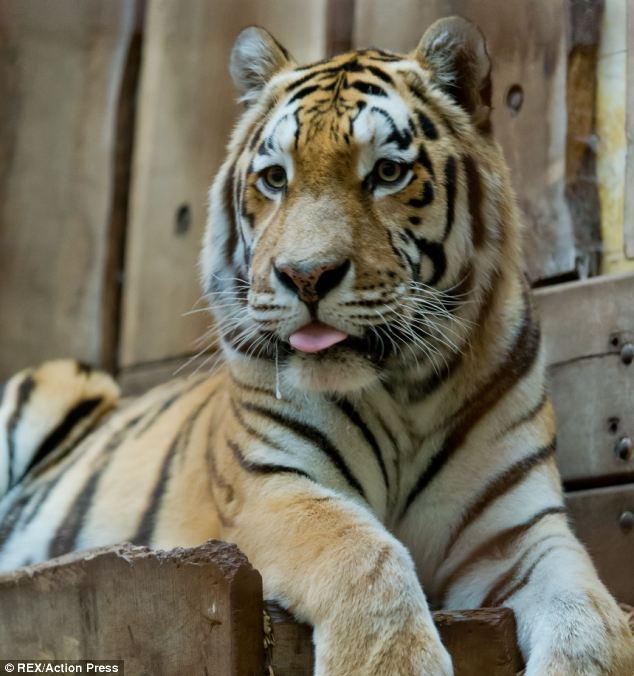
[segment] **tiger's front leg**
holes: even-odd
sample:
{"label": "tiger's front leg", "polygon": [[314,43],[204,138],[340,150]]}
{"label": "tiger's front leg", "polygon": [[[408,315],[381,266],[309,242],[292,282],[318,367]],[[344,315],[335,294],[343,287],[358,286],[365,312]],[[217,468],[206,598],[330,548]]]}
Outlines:
{"label": "tiger's front leg", "polygon": [[634,638],[628,626],[625,615],[599,579],[588,555],[566,526],[561,527],[561,535],[546,536],[543,543],[517,570],[506,586],[495,591],[499,596],[493,601],[511,607],[516,613],[520,643],[528,656],[526,676],[631,676],[634,672]]}
{"label": "tiger's front leg", "polygon": [[222,537],[238,544],[263,576],[265,597],[281,603],[298,618],[314,625],[315,676],[445,676],[453,673],[449,656],[439,638],[408,552],[366,509],[348,498],[322,487],[303,477],[280,474],[267,476],[249,475],[245,481],[244,495],[249,496],[232,518],[230,514],[223,516],[227,527]]}
{"label": "tiger's front leg", "polygon": [[452,608],[473,605],[510,607],[515,612],[519,643],[526,660],[526,676],[632,676],[634,672],[634,640],[625,616],[600,580],[587,553],[569,529],[565,514],[545,509],[537,513],[539,518],[515,547],[511,538],[495,537],[496,547],[489,547],[490,557],[479,559],[470,567],[459,566],[459,581],[452,586],[445,605]]}

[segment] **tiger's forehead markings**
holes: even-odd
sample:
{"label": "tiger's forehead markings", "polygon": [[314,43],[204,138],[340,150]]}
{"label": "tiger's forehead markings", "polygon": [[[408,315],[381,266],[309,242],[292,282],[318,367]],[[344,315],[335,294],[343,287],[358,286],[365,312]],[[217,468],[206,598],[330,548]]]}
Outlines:
{"label": "tiger's forehead markings", "polygon": [[[382,152],[395,159],[407,162],[414,162],[417,152],[412,141],[419,135],[432,140],[438,138],[438,133],[433,123],[424,112],[412,110],[412,104],[402,96],[404,86],[394,80],[402,74],[392,64],[398,61],[398,67],[402,69],[409,59],[376,50],[367,50],[336,57],[331,60],[282,74],[273,86],[278,88],[278,106],[264,124],[252,146],[257,146],[257,152],[251,167],[256,171],[275,161],[292,173],[292,150],[298,151],[302,139],[304,148],[322,132],[330,143],[321,150],[350,144],[352,139],[362,148],[365,158],[358,166],[364,176]],[[434,175],[430,163],[426,162],[429,173]]]}

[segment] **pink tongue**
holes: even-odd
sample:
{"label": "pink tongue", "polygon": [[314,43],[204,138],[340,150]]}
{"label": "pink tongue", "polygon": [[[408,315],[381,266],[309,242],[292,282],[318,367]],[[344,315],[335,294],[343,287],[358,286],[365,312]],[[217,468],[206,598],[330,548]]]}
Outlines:
{"label": "pink tongue", "polygon": [[346,339],[348,334],[320,322],[313,322],[298,330],[290,336],[289,341],[292,347],[302,352],[309,353],[315,353],[326,349]]}

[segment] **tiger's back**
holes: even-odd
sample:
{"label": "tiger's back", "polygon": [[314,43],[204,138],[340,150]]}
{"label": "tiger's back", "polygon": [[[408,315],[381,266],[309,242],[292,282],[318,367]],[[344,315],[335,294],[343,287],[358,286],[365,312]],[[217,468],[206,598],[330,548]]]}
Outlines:
{"label": "tiger's back", "polygon": [[[100,416],[90,419],[90,426],[61,457],[55,457],[54,449],[3,497],[0,503],[0,568],[9,569],[47,559],[74,550],[126,541],[166,548],[198,544],[220,533],[210,492],[207,453],[223,409],[225,374],[172,381],[156,388],[136,400],[119,403],[114,399],[110,379],[104,374],[91,372],[102,381],[92,388],[95,397],[109,396],[108,404]],[[58,368],[51,371],[49,363],[35,371],[17,374],[7,388],[0,409],[16,422],[7,432],[15,444],[14,460],[21,452],[36,457],[44,444],[34,445],[20,433],[21,427],[36,415],[45,418],[47,406],[55,403],[60,386],[73,387],[73,380],[82,377],[71,362],[57,362]],[[27,378],[34,378],[41,397],[37,400],[11,396]],[[56,423],[66,419],[78,402],[70,398],[65,412],[57,411]],[[68,436],[81,425],[79,418],[65,430]],[[66,437],[58,440],[57,448],[64,450]],[[67,367],[60,380],[59,364]]]}

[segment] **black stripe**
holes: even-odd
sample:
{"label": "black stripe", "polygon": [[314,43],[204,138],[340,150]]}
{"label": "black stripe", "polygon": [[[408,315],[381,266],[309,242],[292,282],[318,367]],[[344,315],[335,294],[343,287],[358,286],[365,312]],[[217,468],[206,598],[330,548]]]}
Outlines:
{"label": "black stripe", "polygon": [[312,426],[267,408],[248,402],[241,402],[242,407],[247,410],[262,415],[287,428],[297,435],[308,441],[321,450],[331,461],[343,476],[351,487],[367,500],[364,490],[343,459],[339,451],[321,431]]}
{"label": "black stripe", "polygon": [[8,382],[9,381],[5,381],[5,382],[0,383],[0,405],[1,407],[4,397],[4,396]]}
{"label": "black stripe", "polygon": [[279,473],[291,473],[312,480],[311,476],[299,468],[269,463],[258,463],[248,460],[238,445],[231,440],[226,440],[241,468],[248,472],[265,475]]}
{"label": "black stripe", "polygon": [[[434,198],[434,191],[432,183],[429,181],[425,181],[423,185],[423,189],[422,194],[420,198],[411,198],[407,204],[415,208],[422,208],[426,206],[432,202]],[[410,222],[412,220],[410,217]]]}
{"label": "black stripe", "polygon": [[562,548],[562,544],[558,545],[553,545],[544,550],[530,566],[526,571],[520,580],[516,582],[513,586],[493,600],[493,606],[498,606],[502,604],[528,584],[533,573],[536,568],[548,554],[552,553],[554,550]]}
{"label": "black stripe", "polygon": [[142,515],[136,532],[130,541],[134,544],[141,545],[150,545],[155,527],[156,521],[171,473],[171,468],[178,451],[186,448],[189,442],[192,431],[201,413],[209,403],[214,391],[189,415],[175,436],[169,449],[164,458],[158,480],[153,487],[148,505]]}
{"label": "black stripe", "polygon": [[463,163],[467,180],[469,209],[471,220],[472,239],[475,247],[480,248],[484,243],[486,236],[486,229],[483,212],[483,203],[484,197],[481,177],[476,163],[471,156],[465,155],[463,158]]}
{"label": "black stripe", "polygon": [[395,143],[400,150],[405,150],[411,145],[413,138],[411,133],[407,129],[400,131],[391,115],[383,109],[374,105],[370,111],[380,114],[387,121],[391,128],[391,132],[384,142],[387,143]]}
{"label": "black stripe", "polygon": [[433,371],[430,375],[423,379],[407,385],[408,402],[413,403],[418,402],[428,397],[434,392],[453,375],[462,362],[463,354],[458,351],[449,362],[444,362],[441,368]]}
{"label": "black stripe", "polygon": [[447,436],[439,451],[433,456],[410,492],[400,516],[402,519],[411,505],[443,468],[448,461],[462,444],[472,429],[529,370],[537,357],[539,349],[540,336],[538,327],[533,323],[528,308],[513,345],[508,349],[506,357],[499,367],[476,393],[463,404],[456,415],[458,420]]}
{"label": "black stripe", "polygon": [[424,145],[421,145],[419,148],[418,154],[416,162],[422,165],[427,171],[430,177],[433,178],[435,177],[435,173],[433,165],[431,161]]}
{"label": "black stripe", "polygon": [[228,221],[228,232],[224,247],[224,259],[226,267],[232,267],[234,254],[237,247],[238,239],[236,212],[234,202],[234,166],[232,165],[227,174],[223,188],[223,205]]}
{"label": "black stripe", "polygon": [[392,85],[393,81],[391,77],[386,73],[382,70],[375,66],[369,65],[365,68],[374,75],[386,83]]}
{"label": "black stripe", "polygon": [[416,115],[421,129],[426,138],[430,140],[438,140],[438,132],[436,127],[427,115],[426,115],[421,111],[416,111]]}
{"label": "black stripe", "polygon": [[451,155],[447,160],[444,171],[445,179],[445,184],[447,204],[445,232],[444,230],[443,241],[448,238],[451,232],[455,216],[456,182],[456,159]]}
{"label": "black stripe", "polygon": [[356,89],[366,95],[378,96],[387,97],[387,92],[383,88],[378,86],[378,85],[359,80],[358,80],[347,86],[352,88]]}
{"label": "black stripe", "polygon": [[471,505],[462,511],[461,518],[454,528],[451,536],[446,546],[445,556],[448,556],[449,552],[466,528],[478,518],[490,504],[494,502],[516,486],[524,479],[531,470],[553,456],[556,449],[556,442],[554,438],[551,442],[540,448],[535,452],[519,460],[491,480],[478,495]]}
{"label": "black stripe", "polygon": [[6,430],[8,446],[8,490],[12,487],[17,480],[14,474],[14,461],[16,446],[16,442],[15,435],[23,412],[29,401],[36,386],[36,382],[32,375],[29,375],[19,384],[16,401],[16,406],[8,421]]}
{"label": "black stripe", "polygon": [[295,93],[289,101],[288,105],[309,95],[319,89],[319,85],[310,85],[301,89]]}
{"label": "black stripe", "polygon": [[431,260],[434,269],[432,275],[426,283],[431,286],[438,284],[445,274],[447,265],[446,257],[443,245],[441,243],[430,241],[423,237],[417,237],[410,229],[404,230],[416,246],[421,256],[425,256]]}
{"label": "black stripe", "polygon": [[389,490],[389,480],[386,468],[379,444],[373,434],[354,407],[348,400],[344,399],[337,402],[339,408],[359,430],[372,450],[378,463],[384,480],[385,485]]}
{"label": "black stripe", "polygon": [[448,593],[455,583],[469,571],[476,567],[482,559],[498,559],[506,556],[511,546],[517,543],[518,539],[524,536],[537,524],[547,516],[566,513],[566,508],[561,505],[544,508],[525,521],[500,531],[476,547],[459,563],[442,583],[437,595],[440,600],[441,608],[446,602]]}
{"label": "black stripe", "polygon": [[[100,456],[101,464],[90,476],[79,493],[75,497],[63,520],[59,525],[49,545],[48,556],[52,558],[77,549],[77,539],[84,523],[85,516],[91,506],[93,497],[96,492],[100,480],[112,457],[113,453],[119,446],[131,428],[140,421],[143,415],[138,415],[127,422],[121,429],[117,430],[101,451]],[[66,472],[62,472],[55,477],[46,489],[46,494],[38,507],[31,516],[29,520],[35,518],[37,512],[59,480],[67,476],[68,468],[66,468]]]}
{"label": "black stripe", "polygon": [[62,422],[50,432],[40,445],[23,474],[27,473],[51,452],[60,446],[78,424],[81,421],[88,417],[103,401],[103,397],[94,397],[80,402],[69,411]]}
{"label": "black stripe", "polygon": [[17,523],[28,504],[32,496],[31,494],[23,494],[15,500],[8,511],[4,516],[0,525],[0,549],[2,549],[9,539],[12,534]]}

